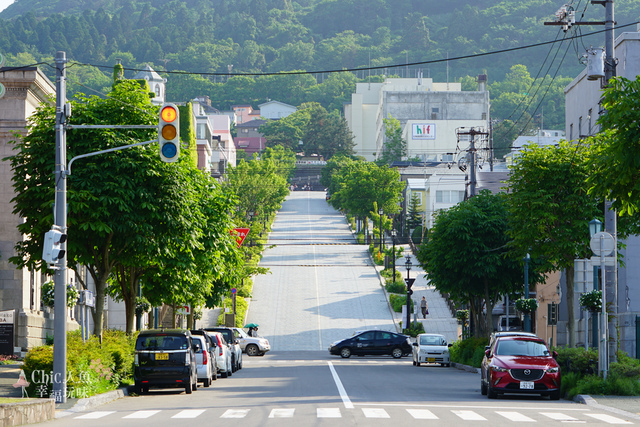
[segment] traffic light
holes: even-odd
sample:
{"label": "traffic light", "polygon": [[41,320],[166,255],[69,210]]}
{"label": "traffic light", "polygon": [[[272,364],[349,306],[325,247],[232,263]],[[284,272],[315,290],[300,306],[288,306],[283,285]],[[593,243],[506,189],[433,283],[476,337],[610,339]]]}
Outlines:
{"label": "traffic light", "polygon": [[65,250],[61,248],[66,241],[67,235],[61,232],[55,225],[51,230],[45,233],[43,252],[43,260],[49,264],[55,264],[59,260],[63,258],[65,254]]}
{"label": "traffic light", "polygon": [[178,160],[180,152],[179,129],[179,113],[178,108],[173,104],[167,103],[162,105],[160,111],[158,132],[158,136],[160,151],[160,156],[162,161],[170,163]]}

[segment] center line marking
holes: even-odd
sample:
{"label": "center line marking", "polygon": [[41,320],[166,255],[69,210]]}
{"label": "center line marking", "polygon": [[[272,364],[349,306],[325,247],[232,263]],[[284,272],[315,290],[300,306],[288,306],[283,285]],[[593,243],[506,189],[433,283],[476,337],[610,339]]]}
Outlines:
{"label": "center line marking", "polygon": [[353,409],[354,405],[349,398],[333,365],[331,361],[327,361],[328,364],[337,387],[341,398],[346,409]]}

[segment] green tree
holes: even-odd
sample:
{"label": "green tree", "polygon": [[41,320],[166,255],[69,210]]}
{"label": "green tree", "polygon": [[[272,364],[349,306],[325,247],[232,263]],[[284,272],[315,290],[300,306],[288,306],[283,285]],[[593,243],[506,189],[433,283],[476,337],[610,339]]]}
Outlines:
{"label": "green tree", "polygon": [[412,230],[422,225],[423,224],[421,213],[419,209],[420,201],[419,195],[416,193],[412,193],[408,209],[407,221],[406,225],[408,230]]}
{"label": "green tree", "polygon": [[378,153],[378,158],[377,163],[390,165],[393,161],[400,161],[403,157],[407,155],[407,144],[402,135],[402,128],[398,119],[394,118],[389,115],[389,117],[382,119],[385,127],[385,138],[384,147],[382,153]]}
{"label": "green tree", "polygon": [[535,145],[528,145],[514,164],[507,183],[510,191],[509,206],[511,224],[510,233],[512,240],[511,245],[522,258],[527,253],[540,264],[538,268],[544,273],[566,269],[566,297],[568,311],[567,326],[570,347],[575,346],[574,258],[587,258],[591,252],[588,246],[588,222],[602,213],[601,201],[588,194],[588,186],[586,182],[589,175],[589,167],[586,161],[589,150],[585,145],[577,145],[563,142],[558,146],[539,147]]}
{"label": "green tree", "polygon": [[434,226],[430,229],[425,242],[419,246],[417,257],[424,269],[430,281],[440,292],[448,293],[453,300],[469,305],[473,321],[476,326],[473,333],[477,337],[486,337],[492,330],[492,311],[495,304],[504,295],[522,289],[522,263],[506,248],[510,239],[507,206],[504,194],[493,195],[487,190],[483,190],[480,194],[447,210],[440,211],[436,214]]}

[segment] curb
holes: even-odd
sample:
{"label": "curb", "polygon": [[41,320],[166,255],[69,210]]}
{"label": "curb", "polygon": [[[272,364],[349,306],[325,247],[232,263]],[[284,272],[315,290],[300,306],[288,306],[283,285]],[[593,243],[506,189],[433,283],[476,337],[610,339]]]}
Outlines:
{"label": "curb", "polygon": [[640,420],[640,415],[638,414],[615,408],[601,404],[597,403],[595,399],[589,395],[578,395],[574,397],[573,401],[583,404],[596,409],[608,411],[627,418],[631,418],[636,420]]}
{"label": "curb", "polygon": [[56,411],[55,418],[61,418],[80,412],[86,411],[121,398],[128,394],[126,388],[122,388],[86,398],[79,399],[77,403],[72,408],[60,411]]}
{"label": "curb", "polygon": [[469,372],[478,374],[480,372],[478,368],[471,366],[453,362],[452,361],[451,366],[457,368],[455,369],[463,370]]}

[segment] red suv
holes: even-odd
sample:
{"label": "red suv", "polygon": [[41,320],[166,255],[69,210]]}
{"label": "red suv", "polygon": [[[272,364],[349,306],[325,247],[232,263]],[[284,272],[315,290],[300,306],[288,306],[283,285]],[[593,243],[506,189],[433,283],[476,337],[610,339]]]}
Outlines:
{"label": "red suv", "polygon": [[559,366],[555,359],[558,355],[554,350],[552,354],[544,341],[536,336],[499,336],[486,351],[481,368],[481,393],[491,399],[496,398],[498,394],[511,393],[527,393],[548,396],[553,400],[558,400],[560,396],[561,375]]}

